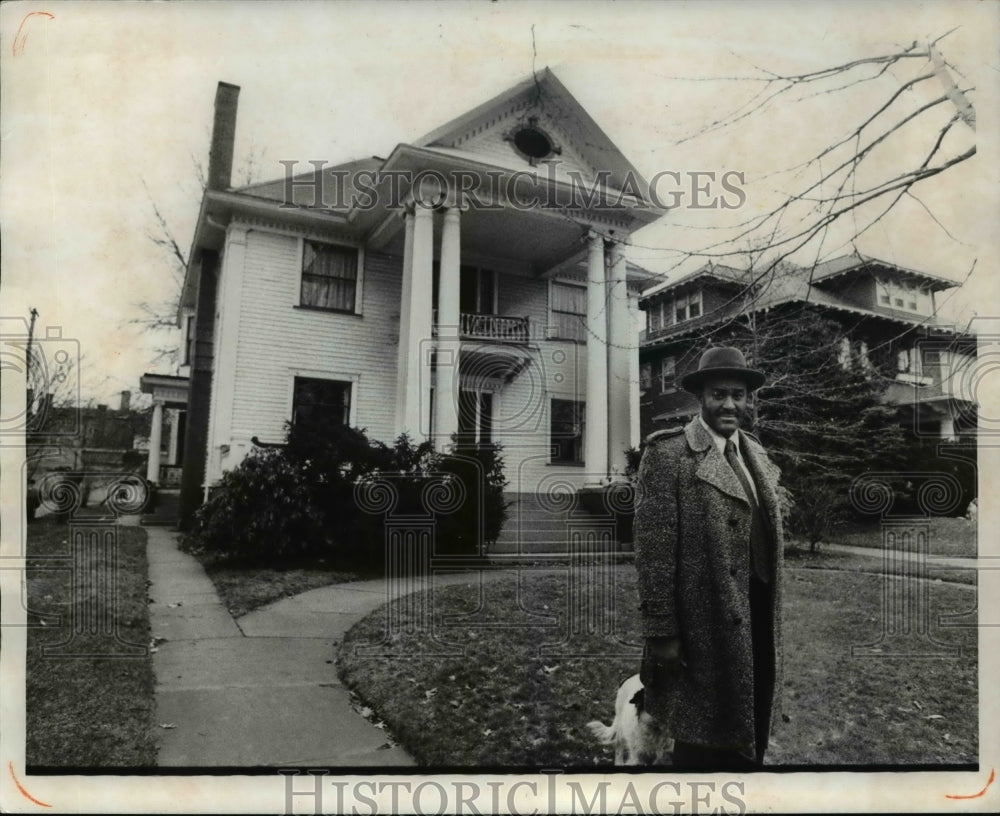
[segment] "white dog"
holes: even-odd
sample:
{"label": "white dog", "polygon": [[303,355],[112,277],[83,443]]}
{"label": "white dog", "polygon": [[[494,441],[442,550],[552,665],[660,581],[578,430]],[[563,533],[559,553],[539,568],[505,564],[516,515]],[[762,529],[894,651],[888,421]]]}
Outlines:
{"label": "white dog", "polygon": [[669,764],[674,742],[662,727],[658,725],[644,708],[644,688],[638,674],[630,677],[622,683],[617,692],[614,721],[609,727],[598,721],[591,721],[586,725],[602,744],[613,744],[615,751],[615,764],[621,766]]}

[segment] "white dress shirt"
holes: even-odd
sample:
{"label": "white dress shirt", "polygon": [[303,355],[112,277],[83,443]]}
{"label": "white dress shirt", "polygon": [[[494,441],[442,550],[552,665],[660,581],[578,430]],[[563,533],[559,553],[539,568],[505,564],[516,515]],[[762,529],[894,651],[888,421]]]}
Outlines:
{"label": "white dress shirt", "polygon": [[[744,460],[741,453],[741,446],[740,431],[737,429],[731,437],[735,445],[736,457],[753,491],[755,499],[759,505],[759,497],[755,481]],[[725,449],[727,438],[721,435],[705,422],[704,418],[699,414],[698,419],[712,438],[721,455],[725,458]]]}

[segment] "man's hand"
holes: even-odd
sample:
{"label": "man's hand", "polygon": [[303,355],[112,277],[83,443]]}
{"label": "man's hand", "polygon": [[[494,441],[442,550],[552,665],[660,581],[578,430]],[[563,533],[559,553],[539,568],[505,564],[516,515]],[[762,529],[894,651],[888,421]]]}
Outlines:
{"label": "man's hand", "polygon": [[658,720],[667,721],[674,699],[672,689],[684,664],[680,654],[680,637],[647,637],[640,672],[640,678],[645,688],[644,699],[645,708]]}
{"label": "man's hand", "polygon": [[650,654],[658,668],[666,670],[670,672],[677,671],[683,663],[680,652],[680,637],[652,637],[647,639]]}

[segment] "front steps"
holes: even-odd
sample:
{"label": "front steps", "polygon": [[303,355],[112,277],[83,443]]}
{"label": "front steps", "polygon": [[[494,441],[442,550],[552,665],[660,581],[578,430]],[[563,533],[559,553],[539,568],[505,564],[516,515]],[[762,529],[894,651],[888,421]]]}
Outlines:
{"label": "front steps", "polygon": [[512,556],[557,555],[592,551],[596,553],[627,553],[631,551],[631,543],[619,540],[619,530],[614,516],[605,512],[589,513],[581,509],[578,501],[571,501],[561,496],[548,496],[529,493],[509,493],[504,496],[510,502],[507,521],[496,543],[489,547],[489,555],[506,559]]}

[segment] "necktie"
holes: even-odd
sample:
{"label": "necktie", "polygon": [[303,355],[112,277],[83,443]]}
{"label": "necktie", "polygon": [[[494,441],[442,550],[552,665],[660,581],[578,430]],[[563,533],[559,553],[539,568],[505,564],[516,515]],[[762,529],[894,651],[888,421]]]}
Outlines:
{"label": "necktie", "polygon": [[739,480],[753,511],[757,509],[757,505],[755,494],[744,470],[739,461],[736,446],[732,438],[728,438],[725,443],[724,456]]}
{"label": "necktie", "polygon": [[750,553],[754,571],[758,579],[766,583],[769,581],[769,539],[768,528],[761,510],[756,500],[749,478],[738,460],[736,446],[732,438],[726,441],[724,452],[724,456],[740,482],[751,508],[751,516]]}

